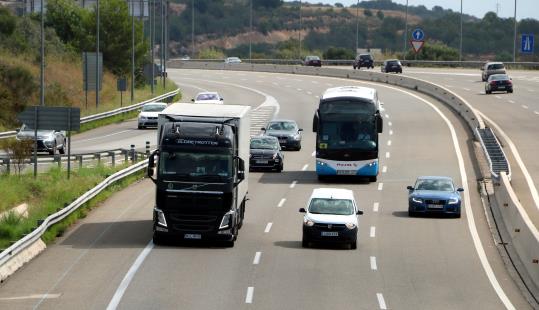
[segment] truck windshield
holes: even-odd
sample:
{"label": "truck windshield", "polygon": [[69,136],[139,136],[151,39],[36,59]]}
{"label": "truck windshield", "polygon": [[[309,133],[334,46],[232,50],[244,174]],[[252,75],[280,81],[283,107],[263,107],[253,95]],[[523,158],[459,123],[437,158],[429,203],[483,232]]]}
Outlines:
{"label": "truck windshield", "polygon": [[232,156],[225,154],[205,153],[195,152],[197,153],[181,152],[170,152],[164,151],[160,153],[159,166],[159,173],[164,176],[174,177],[207,178],[219,178],[217,179],[230,178],[232,175]]}

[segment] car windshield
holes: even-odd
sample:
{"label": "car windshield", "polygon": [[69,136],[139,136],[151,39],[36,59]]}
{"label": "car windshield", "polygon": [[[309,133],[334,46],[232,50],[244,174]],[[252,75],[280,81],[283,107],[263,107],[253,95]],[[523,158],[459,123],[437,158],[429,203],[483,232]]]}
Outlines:
{"label": "car windshield", "polygon": [[388,61],[387,64],[390,65],[399,65],[400,64],[399,61]]}
{"label": "car windshield", "polygon": [[488,66],[488,70],[495,70],[504,69],[504,65],[502,64],[492,64]]}
{"label": "car windshield", "polygon": [[360,58],[364,60],[370,60],[371,59],[371,55],[360,55]]}
{"label": "car windshield", "polygon": [[164,151],[160,153],[159,168],[160,175],[186,177],[208,177],[227,178],[232,175],[232,165],[231,156],[223,154],[192,152],[174,152]]}
{"label": "car windshield", "polygon": [[268,125],[268,130],[285,131],[296,131],[297,129],[297,127],[295,123],[293,122],[284,122],[278,121],[280,122],[270,122]]}
{"label": "car windshield", "polygon": [[489,78],[489,80],[507,80],[510,78],[506,75],[491,75]]}
{"label": "car windshield", "polygon": [[166,107],[166,105],[158,105],[152,104],[154,105],[144,105],[142,109],[142,112],[158,112],[163,111]]}
{"label": "car windshield", "polygon": [[321,59],[317,56],[307,56],[306,59],[309,60],[319,60]]}
{"label": "car windshield", "polygon": [[201,94],[197,96],[196,100],[219,100],[219,96],[217,94],[213,94],[210,93],[206,94]]}
{"label": "car windshield", "polygon": [[454,187],[452,181],[448,179],[418,179],[415,185],[415,190],[439,191],[445,191],[450,192],[454,191]]}
{"label": "car windshield", "polygon": [[279,148],[279,143],[277,139],[268,137],[264,137],[262,138],[252,138],[250,144],[250,148],[253,149],[259,149],[278,150]]}
{"label": "car windshield", "polygon": [[321,214],[344,215],[350,215],[354,214],[354,209],[353,205],[352,200],[346,199],[339,199],[317,198],[312,198],[309,207],[309,212],[313,214]]}

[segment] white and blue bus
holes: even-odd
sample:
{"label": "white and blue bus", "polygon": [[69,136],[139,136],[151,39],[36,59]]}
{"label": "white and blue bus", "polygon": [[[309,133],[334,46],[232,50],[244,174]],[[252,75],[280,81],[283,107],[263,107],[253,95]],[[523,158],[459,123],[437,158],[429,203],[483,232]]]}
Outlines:
{"label": "white and blue bus", "polygon": [[383,128],[383,121],[379,111],[380,107],[377,91],[371,88],[351,86],[328,88],[320,100],[319,107],[316,112],[313,121],[313,131],[317,133],[316,138],[316,172],[319,179],[329,176],[341,175],[365,177],[372,182],[376,182],[379,169],[378,153],[379,147],[379,135]]}

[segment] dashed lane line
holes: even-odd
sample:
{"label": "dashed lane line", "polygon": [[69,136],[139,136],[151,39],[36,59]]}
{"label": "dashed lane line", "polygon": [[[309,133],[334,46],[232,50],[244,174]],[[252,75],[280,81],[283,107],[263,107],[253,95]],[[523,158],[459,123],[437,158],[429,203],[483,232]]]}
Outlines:
{"label": "dashed lane line", "polygon": [[381,191],[383,190],[383,184],[385,183],[379,183],[378,186],[378,190]]}
{"label": "dashed lane line", "polygon": [[294,180],[290,185],[289,187],[292,189],[296,186],[297,182],[297,180]]}
{"label": "dashed lane line", "polygon": [[267,224],[264,231],[265,233],[269,233],[272,227],[273,223],[271,222],[267,223]]}
{"label": "dashed lane line", "polygon": [[385,310],[387,309],[386,303],[385,301],[382,293],[376,293],[379,306],[380,309]]}
{"label": "dashed lane line", "polygon": [[382,173],[386,173],[388,168],[386,167],[388,166],[383,166],[382,171]]}
{"label": "dashed lane line", "polygon": [[390,152],[386,152],[386,158],[390,158]]}
{"label": "dashed lane line", "polygon": [[377,264],[376,257],[374,256],[370,256],[370,262],[371,270],[375,271],[379,268],[377,268]]}
{"label": "dashed lane line", "polygon": [[529,108],[527,105],[522,105],[522,108],[526,109],[530,109]]}
{"label": "dashed lane line", "polygon": [[254,288],[255,287],[248,287],[247,290],[245,301],[245,303],[251,304],[253,302]]}
{"label": "dashed lane line", "polygon": [[253,262],[254,265],[258,265],[260,263],[261,255],[262,253],[260,252],[256,252],[254,257]]}
{"label": "dashed lane line", "polygon": [[282,198],[278,204],[277,207],[279,207],[279,208],[283,206],[286,201],[286,198]]}
{"label": "dashed lane line", "polygon": [[375,237],[376,233],[376,228],[375,226],[371,226],[370,229],[370,237],[373,238]]}
{"label": "dashed lane line", "polygon": [[391,146],[392,142],[391,140],[388,140],[387,145],[390,146]]}
{"label": "dashed lane line", "polygon": [[373,212],[378,212],[379,210],[379,202],[375,202],[373,205]]}
{"label": "dashed lane line", "polygon": [[302,171],[306,171],[309,165],[307,164],[305,164],[302,169]]}

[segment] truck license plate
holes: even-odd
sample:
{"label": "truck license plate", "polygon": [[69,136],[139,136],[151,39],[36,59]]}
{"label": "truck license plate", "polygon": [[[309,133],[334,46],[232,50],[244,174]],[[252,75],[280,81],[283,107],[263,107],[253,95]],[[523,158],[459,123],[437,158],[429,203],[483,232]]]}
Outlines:
{"label": "truck license plate", "polygon": [[321,232],[321,236],[329,236],[333,237],[338,236],[338,232]]}
{"label": "truck license plate", "polygon": [[268,160],[256,160],[256,163],[259,164],[267,164],[268,162]]}
{"label": "truck license plate", "polygon": [[201,234],[184,234],[184,239],[201,239]]}

